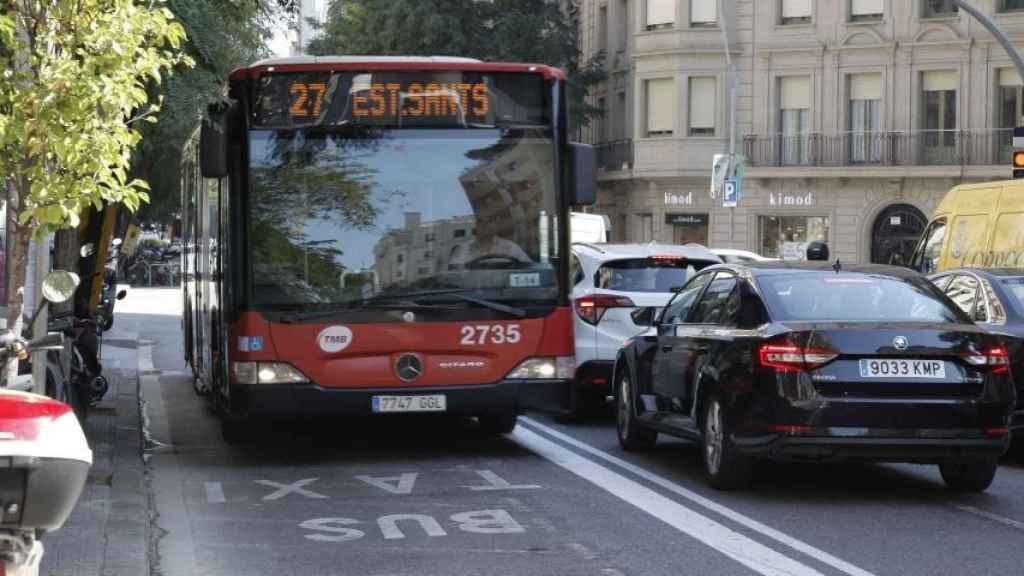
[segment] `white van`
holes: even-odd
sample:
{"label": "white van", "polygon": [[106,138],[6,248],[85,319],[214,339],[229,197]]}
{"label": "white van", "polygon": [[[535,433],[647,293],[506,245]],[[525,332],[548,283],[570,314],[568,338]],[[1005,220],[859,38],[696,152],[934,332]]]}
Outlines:
{"label": "white van", "polygon": [[605,243],[609,241],[611,230],[610,219],[606,215],[572,212],[570,215],[571,243]]}

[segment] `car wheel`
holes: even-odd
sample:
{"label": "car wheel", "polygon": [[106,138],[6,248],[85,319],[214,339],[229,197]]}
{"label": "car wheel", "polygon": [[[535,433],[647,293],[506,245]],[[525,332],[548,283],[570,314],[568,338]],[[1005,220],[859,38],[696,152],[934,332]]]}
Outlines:
{"label": "car wheel", "polygon": [[943,479],[950,489],[960,492],[979,493],[985,491],[993,482],[998,466],[997,459],[980,459],[978,460],[967,460],[953,463],[939,464],[940,472]]}
{"label": "car wheel", "polygon": [[732,441],[729,415],[726,408],[718,397],[712,397],[705,406],[701,451],[705,475],[712,488],[723,490],[739,489],[749,485],[752,478],[752,460],[747,456],[739,452]]}
{"label": "car wheel", "polygon": [[481,429],[486,435],[502,435],[511,433],[516,428],[518,417],[515,412],[509,411],[506,412],[479,416],[478,419]]}
{"label": "car wheel", "polygon": [[628,375],[624,373],[618,377],[616,400],[616,414],[618,438],[621,447],[627,451],[638,451],[648,449],[655,445],[658,435],[657,431],[645,428],[636,420],[634,406],[635,402],[631,382]]}

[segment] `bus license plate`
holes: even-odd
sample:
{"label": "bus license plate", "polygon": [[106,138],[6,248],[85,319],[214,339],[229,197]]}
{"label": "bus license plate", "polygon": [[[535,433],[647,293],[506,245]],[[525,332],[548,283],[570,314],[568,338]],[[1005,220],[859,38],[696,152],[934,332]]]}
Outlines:
{"label": "bus license plate", "polygon": [[880,359],[862,359],[859,363],[861,377],[866,378],[930,379],[946,379],[945,361],[936,360]]}
{"label": "bus license plate", "polygon": [[422,412],[446,412],[446,395],[425,395],[423,396],[372,396],[372,412],[377,413],[399,413]]}

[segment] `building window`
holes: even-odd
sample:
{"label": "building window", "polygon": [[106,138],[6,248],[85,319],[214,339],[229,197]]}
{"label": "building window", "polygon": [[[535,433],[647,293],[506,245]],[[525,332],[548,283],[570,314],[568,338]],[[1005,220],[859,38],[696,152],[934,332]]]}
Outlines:
{"label": "building window", "polygon": [[882,158],[881,109],[882,87],[882,74],[857,74],[849,76],[849,139],[850,161],[854,163],[880,163]]}
{"label": "building window", "polygon": [[690,26],[698,28],[703,27],[716,27],[718,22],[718,4],[717,0],[690,0]]}
{"label": "building window", "polygon": [[646,133],[647,137],[662,136],[671,136],[674,130],[675,118],[674,79],[656,79],[646,81]]}
{"label": "building window", "polygon": [[785,216],[759,216],[760,249],[762,256],[793,261],[806,260],[806,250],[809,243],[814,241],[829,242],[829,217]]}
{"label": "building window", "polygon": [[957,86],[958,78],[955,71],[929,71],[922,74],[922,87],[923,161],[928,164],[948,164],[957,162],[956,148],[957,108]]}
{"label": "building window", "polygon": [[689,81],[689,135],[694,136],[714,136],[716,132],[717,86],[716,77],[691,77]]}
{"label": "building window", "polygon": [[433,256],[432,252],[428,250],[429,251],[424,251],[423,256],[424,259],[429,259],[433,257]]}
{"label": "building window", "polygon": [[425,236],[425,242],[429,243],[431,242],[435,242],[436,240],[436,234],[434,233],[427,233]]}
{"label": "building window", "polygon": [[999,12],[1015,12],[1024,11],[1024,0],[1000,0],[999,5]]}
{"label": "building window", "polygon": [[812,23],[812,8],[813,10],[812,0],[781,0],[780,23],[784,25],[801,24]]}
{"label": "building window", "polygon": [[675,22],[676,4],[675,0],[646,0],[645,29],[650,30],[672,28]]}
{"label": "building window", "polygon": [[609,16],[607,6],[601,6],[599,10],[598,35],[598,50],[601,51],[608,52],[608,42],[609,38],[608,34]]}
{"label": "building window", "polygon": [[427,267],[419,267],[417,270],[417,274],[422,277],[424,276],[428,276],[430,273],[430,269]]}
{"label": "building window", "polygon": [[958,12],[958,7],[954,4],[952,0],[922,0],[922,18],[939,18],[955,16]]}
{"label": "building window", "polygon": [[396,256],[396,264],[403,264],[404,262],[404,256],[403,254],[399,254],[397,255]]}
{"label": "building window", "polygon": [[597,108],[603,113],[602,116],[598,117],[595,122],[595,141],[598,143],[605,143],[607,140],[607,128],[608,116],[607,103],[606,98],[602,97],[597,99]]}
{"label": "building window", "polygon": [[810,101],[810,78],[806,76],[781,78],[779,83],[780,101],[780,140],[781,160],[784,165],[801,165],[809,163]]}
{"label": "building window", "polygon": [[879,21],[883,19],[884,11],[884,0],[850,0],[850,13],[849,20],[852,22],[862,22]]}
{"label": "building window", "polygon": [[464,229],[458,229],[454,231],[453,236],[455,238],[464,238],[466,235],[466,230]]}
{"label": "building window", "polygon": [[619,16],[614,20],[618,20],[617,33],[617,52],[624,53],[627,49],[629,33],[629,4],[628,0],[620,0],[619,5]]}
{"label": "building window", "polygon": [[1000,130],[998,135],[999,145],[999,159],[994,163],[1010,162],[1013,138],[1013,128],[1024,125],[1023,119],[1024,115],[1024,93],[1020,77],[1016,70],[1011,68],[999,69],[999,113],[998,126]]}

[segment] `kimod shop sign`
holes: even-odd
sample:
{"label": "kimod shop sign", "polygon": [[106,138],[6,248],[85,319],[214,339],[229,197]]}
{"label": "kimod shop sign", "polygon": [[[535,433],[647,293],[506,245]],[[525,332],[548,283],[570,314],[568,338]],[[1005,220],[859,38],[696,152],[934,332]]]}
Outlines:
{"label": "kimod shop sign", "polygon": [[667,206],[690,206],[694,204],[694,200],[693,191],[686,194],[677,194],[666,192],[664,195],[664,204]]}
{"label": "kimod shop sign", "polygon": [[813,192],[809,192],[805,194],[797,194],[777,193],[769,192],[769,207],[811,207],[815,206],[815,196]]}

